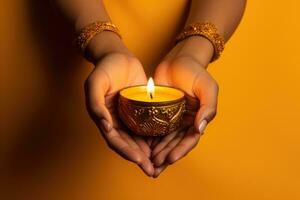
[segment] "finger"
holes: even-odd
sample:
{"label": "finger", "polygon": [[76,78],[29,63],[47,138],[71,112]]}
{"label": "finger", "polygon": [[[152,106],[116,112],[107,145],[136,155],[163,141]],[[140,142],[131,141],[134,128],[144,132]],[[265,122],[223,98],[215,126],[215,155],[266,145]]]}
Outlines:
{"label": "finger", "polygon": [[[104,137],[109,147],[115,151],[125,159],[135,163],[149,176],[153,176],[154,170],[153,166],[150,160],[146,156],[138,147],[134,148],[127,143],[121,136],[119,132],[118,133],[116,129],[113,129],[109,132],[104,132]],[[123,134],[124,137],[124,133],[120,133]],[[132,142],[131,145],[133,145]]]}
{"label": "finger", "polygon": [[133,148],[141,151],[149,158],[151,154],[151,152],[150,148],[147,144],[145,140],[140,136],[134,135],[130,136],[129,134],[124,131],[120,130],[118,130],[118,131],[123,139]]}
{"label": "finger", "polygon": [[153,142],[153,137],[150,136],[146,138],[147,143],[150,148],[151,148],[152,140]]}
{"label": "finger", "polygon": [[113,126],[113,122],[112,117],[110,113],[105,104],[105,94],[107,93],[109,86],[109,80],[105,72],[99,70],[98,72],[97,70],[97,77],[95,77],[95,75],[89,77],[85,83],[86,102],[87,108],[88,111],[91,116],[91,117],[98,125],[100,122],[102,129],[104,129],[107,133],[111,130]]}
{"label": "finger", "polygon": [[164,164],[160,166],[155,168],[154,171],[154,173],[153,178],[157,178],[169,165],[168,163],[164,163]]}
{"label": "finger", "polygon": [[200,109],[197,113],[194,123],[196,129],[200,134],[204,134],[203,133],[206,128],[206,127],[211,120],[213,120],[216,114],[216,109],[215,107],[211,107],[204,105],[202,105]]}
{"label": "finger", "polygon": [[156,145],[160,142],[161,138],[162,137],[153,137],[153,139],[152,143],[150,147],[152,149],[154,149]]}
{"label": "finger", "polygon": [[172,149],[167,157],[167,162],[170,164],[172,164],[182,158],[190,152],[197,144],[199,140],[201,135],[193,128],[195,127],[191,127],[180,142]]}
{"label": "finger", "polygon": [[[202,82],[204,81],[199,79],[201,78],[196,78],[196,81],[195,81],[193,90],[195,94],[200,101],[200,108],[196,115],[194,123],[196,130],[201,134],[203,133],[208,123],[215,117],[217,108],[218,91],[218,87],[215,81],[210,80],[205,83]],[[202,86],[205,85],[205,87]]]}
{"label": "finger", "polygon": [[131,136],[126,132],[122,130],[118,129],[116,129],[120,135],[122,139],[126,141],[133,149],[136,149],[141,150],[141,148],[139,146]]}
{"label": "finger", "polygon": [[150,147],[147,143],[143,137],[135,135],[132,136],[133,139],[139,147],[145,154],[149,159],[151,155],[151,151]]}
{"label": "finger", "polygon": [[151,156],[151,157],[155,157],[156,154],[160,152],[163,148],[165,148],[170,141],[179,133],[177,132],[173,132],[163,137],[160,141],[154,148],[152,151]]}
{"label": "finger", "polygon": [[165,161],[168,155],[176,145],[180,142],[184,135],[184,132],[180,132],[173,140],[169,142],[167,146],[154,157],[153,158],[152,160],[154,165],[157,167],[161,166]]}
{"label": "finger", "polygon": [[[127,135],[129,134],[124,131],[120,130],[118,130],[119,133],[122,138],[134,149],[140,152],[141,152],[148,158],[150,157],[151,151],[149,147],[145,141],[141,136],[133,135],[134,136]],[[151,164],[152,166],[152,163]]]}

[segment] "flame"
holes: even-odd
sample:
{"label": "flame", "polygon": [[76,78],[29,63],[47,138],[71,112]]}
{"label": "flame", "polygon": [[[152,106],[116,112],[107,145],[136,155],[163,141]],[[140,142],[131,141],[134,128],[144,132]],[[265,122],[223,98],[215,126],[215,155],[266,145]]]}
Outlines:
{"label": "flame", "polygon": [[150,77],[147,84],[147,93],[150,97],[152,100],[154,96],[154,90],[155,86],[154,88],[154,82],[152,78]]}

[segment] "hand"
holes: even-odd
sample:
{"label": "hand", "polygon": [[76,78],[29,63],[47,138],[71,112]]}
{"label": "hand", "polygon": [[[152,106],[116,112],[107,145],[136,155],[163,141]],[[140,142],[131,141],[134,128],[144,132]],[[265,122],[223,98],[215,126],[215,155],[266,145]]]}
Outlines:
{"label": "hand", "polygon": [[[184,91],[187,96],[187,111],[184,117],[184,123],[183,130],[169,134],[161,139],[155,146],[152,151],[152,161],[156,168],[154,174],[155,178],[169,165],[180,159],[190,152],[197,144],[201,135],[209,122],[215,117],[217,106],[218,86],[216,82],[206,70],[208,64],[213,52],[213,49],[210,43],[203,38],[199,37],[193,37],[193,38],[178,44],[157,67],[154,75],[155,83],[159,85],[166,85],[178,88]],[[207,51],[200,52],[199,47],[204,49]]]}
{"label": "hand", "polygon": [[[111,49],[107,52],[109,48],[105,48],[104,53],[94,52],[90,52],[95,63],[95,68],[89,76],[85,84],[86,100],[87,108],[91,117],[96,124],[103,136],[109,147],[126,159],[135,163],[149,176],[153,176],[154,170],[153,166],[150,160],[151,149],[143,137],[133,135],[128,133],[126,129],[119,120],[117,108],[117,94],[119,90],[125,87],[136,85],[146,84],[147,79],[142,66],[141,63],[124,48],[119,48],[117,43],[118,48]],[[111,41],[109,45],[113,44],[112,40],[108,40]],[[101,45],[105,45],[102,40]]]}

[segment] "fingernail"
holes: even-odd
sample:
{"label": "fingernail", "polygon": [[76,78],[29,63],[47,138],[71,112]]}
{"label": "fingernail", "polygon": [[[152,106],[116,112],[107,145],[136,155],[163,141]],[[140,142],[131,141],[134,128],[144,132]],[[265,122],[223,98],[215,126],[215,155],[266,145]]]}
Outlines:
{"label": "fingernail", "polygon": [[105,132],[109,132],[110,131],[110,127],[111,127],[109,123],[106,119],[102,119],[101,122],[102,127],[103,127]]}
{"label": "fingernail", "polygon": [[200,124],[198,129],[200,134],[204,134],[203,133],[207,125],[207,120],[202,120]]}

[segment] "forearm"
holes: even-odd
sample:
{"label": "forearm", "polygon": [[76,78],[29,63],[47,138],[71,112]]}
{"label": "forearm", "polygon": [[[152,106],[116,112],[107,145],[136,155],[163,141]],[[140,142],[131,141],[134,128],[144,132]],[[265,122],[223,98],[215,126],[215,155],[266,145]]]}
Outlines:
{"label": "forearm", "polygon": [[197,22],[209,21],[216,25],[220,34],[223,36],[226,41],[229,39],[238,25],[243,15],[246,3],[246,0],[193,0],[192,3],[190,13],[186,24],[191,24]]}
{"label": "forearm", "polygon": [[[73,26],[76,33],[82,28],[96,21],[111,21],[111,20],[106,10],[102,0],[54,0],[55,3],[65,17]],[[102,33],[95,36],[89,43],[86,49],[86,53],[91,61],[95,62],[99,59],[105,54],[115,51],[127,51],[126,48],[119,37],[114,33],[106,31]]]}
{"label": "forearm", "polygon": [[[208,21],[214,24],[217,28],[219,33],[226,41],[230,38],[237,27],[241,19],[245,9],[246,0],[192,0],[190,11],[186,24],[186,26],[197,22],[201,22]],[[184,46],[182,49],[182,53],[185,54],[193,53],[200,61],[205,66],[209,63],[214,51],[211,43],[206,39],[202,37],[194,36],[196,37],[191,37],[184,41]]]}

